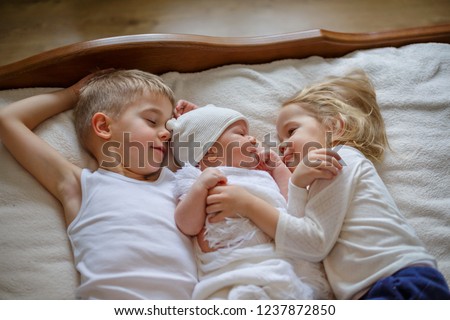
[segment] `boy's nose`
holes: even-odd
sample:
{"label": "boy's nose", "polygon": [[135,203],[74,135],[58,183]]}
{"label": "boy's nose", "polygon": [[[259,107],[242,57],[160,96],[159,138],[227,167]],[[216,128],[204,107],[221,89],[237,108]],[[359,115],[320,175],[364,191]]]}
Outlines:
{"label": "boy's nose", "polygon": [[164,129],[162,130],[161,130],[159,134],[159,138],[163,141],[167,141],[169,140],[171,136],[171,132],[169,130],[165,129]]}

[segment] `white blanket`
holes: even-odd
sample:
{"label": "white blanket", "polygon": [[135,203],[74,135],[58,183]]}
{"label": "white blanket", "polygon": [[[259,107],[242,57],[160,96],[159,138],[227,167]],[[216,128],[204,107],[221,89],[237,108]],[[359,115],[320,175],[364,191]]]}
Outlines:
{"label": "white blanket", "polygon": [[[163,79],[174,89],[177,97],[190,100],[199,105],[211,103],[221,107],[228,107],[238,110],[250,118],[252,134],[262,141],[267,133],[271,133],[274,141],[274,125],[279,105],[302,87],[330,75],[341,75],[355,67],[363,68],[374,81],[392,150],[387,152],[385,160],[377,168],[397,203],[432,254],[436,256],[440,269],[450,281],[450,171],[448,161],[450,149],[450,44],[416,44],[398,48],[385,48],[354,52],[341,58],[329,59],[315,57],[299,60],[285,60],[256,66],[232,65],[192,74],[179,74],[174,72],[163,75]],[[1,144],[0,147],[0,299],[52,299],[73,298],[77,280],[59,203],[19,166]],[[73,130],[71,112],[67,112],[46,122],[36,131],[77,165],[93,167],[92,159],[80,149]],[[28,96],[49,90],[43,88],[0,91],[0,106]]]}
{"label": "white blanket", "polygon": [[[315,297],[323,298],[329,292],[318,292],[319,287],[314,289],[308,284],[296,276],[293,266],[287,260],[276,258],[273,242],[255,246],[239,248],[232,250],[221,250],[202,254],[197,246],[199,281],[193,291],[193,299],[244,299],[261,300],[274,299],[278,300],[299,299],[305,299],[309,300]],[[303,274],[322,276],[319,269],[311,265]]]}

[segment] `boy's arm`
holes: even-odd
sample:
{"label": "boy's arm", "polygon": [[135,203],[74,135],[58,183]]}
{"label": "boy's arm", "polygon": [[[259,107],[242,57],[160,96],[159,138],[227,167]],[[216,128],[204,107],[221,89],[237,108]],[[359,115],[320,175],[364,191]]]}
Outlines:
{"label": "boy's arm", "polygon": [[206,213],[206,200],[209,189],[220,183],[226,183],[226,179],[220,171],[212,168],[209,168],[202,172],[202,173],[186,195],[183,200],[180,201],[175,210],[175,220],[178,227],[185,235],[194,236],[200,233],[205,223]]}
{"label": "boy's arm", "polygon": [[61,202],[64,207],[66,223],[70,223],[78,211],[81,200],[81,191],[79,185],[81,169],[71,163],[32,131],[41,123],[52,116],[69,109],[75,105],[78,99],[78,90],[83,82],[81,81],[72,87],[51,93],[39,95],[15,102],[0,111],[0,136],[2,142],[18,162],[28,171],[54,196]]}

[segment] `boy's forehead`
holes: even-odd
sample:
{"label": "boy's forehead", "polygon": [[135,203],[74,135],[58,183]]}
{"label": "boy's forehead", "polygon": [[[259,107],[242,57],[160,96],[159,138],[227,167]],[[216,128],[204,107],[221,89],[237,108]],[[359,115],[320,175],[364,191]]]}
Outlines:
{"label": "boy's forehead", "polygon": [[142,110],[143,111],[150,111],[159,113],[164,114],[169,114],[171,115],[173,113],[174,107],[172,103],[168,97],[161,95],[156,95],[152,94],[154,95],[149,95],[142,97],[143,103],[141,104]]}

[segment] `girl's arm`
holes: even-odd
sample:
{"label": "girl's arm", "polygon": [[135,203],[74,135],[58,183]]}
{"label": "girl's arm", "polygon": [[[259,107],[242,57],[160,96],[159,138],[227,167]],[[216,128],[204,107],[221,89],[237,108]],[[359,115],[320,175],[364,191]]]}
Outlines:
{"label": "girl's arm", "polygon": [[178,204],[175,211],[175,220],[178,227],[185,235],[194,236],[200,233],[204,225],[206,216],[206,200],[209,189],[221,183],[226,183],[226,178],[219,170],[212,168],[207,168],[200,176],[183,199]]}
{"label": "girl's arm", "polygon": [[88,78],[84,78],[74,86],[54,92],[30,97],[13,103],[0,111],[0,133],[1,141],[17,161],[41,183],[47,190],[61,202],[65,209],[66,223],[70,223],[78,211],[81,200],[81,194],[79,183],[81,169],[72,164],[32,131],[41,123],[52,116],[72,108],[78,100],[78,91]]}
{"label": "girl's arm", "polygon": [[299,258],[314,262],[321,261],[327,256],[334,246],[339,237],[346,216],[353,197],[352,191],[354,186],[354,182],[351,175],[346,170],[332,180],[319,179],[312,183],[308,192],[303,188],[298,187],[291,183],[289,187],[289,200],[288,210],[294,209],[296,213],[287,214],[280,216],[277,227],[275,240],[277,252],[283,256]]}

